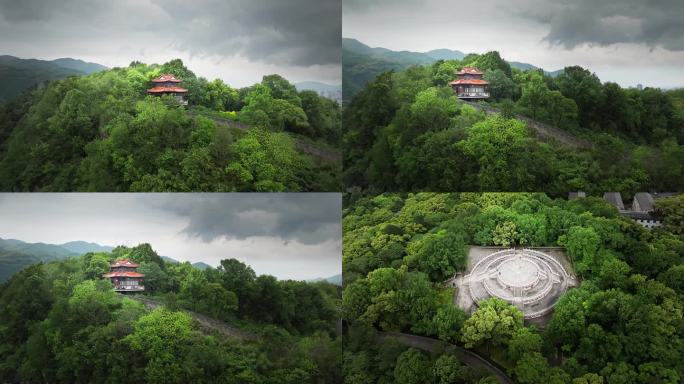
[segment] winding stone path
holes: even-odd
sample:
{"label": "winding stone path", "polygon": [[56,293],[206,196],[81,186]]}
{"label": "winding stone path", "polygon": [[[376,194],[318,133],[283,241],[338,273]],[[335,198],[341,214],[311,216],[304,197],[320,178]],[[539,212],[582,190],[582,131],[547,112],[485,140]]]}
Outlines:
{"label": "winding stone path", "polygon": [[[545,141],[555,140],[560,143],[576,148],[589,149],[593,147],[591,143],[583,139],[577,137],[559,128],[530,118],[522,115],[515,115],[516,119],[526,122],[527,126],[532,129],[535,134],[540,140]],[[501,112],[500,109],[496,108],[484,103],[467,101],[460,99],[456,99],[461,102],[484,112],[488,115],[497,114]]]}
{"label": "winding stone path", "polygon": [[[180,310],[190,315],[198,324],[201,330],[206,333],[211,333],[215,331],[224,336],[238,339],[244,341],[256,340],[256,336],[239,329],[219,320],[194,312],[186,310]],[[140,302],[149,310],[153,310],[164,306],[164,304],[146,297],[137,295],[124,295],[128,298]]]}
{"label": "winding stone path", "polygon": [[[319,147],[313,144],[297,138],[293,138],[294,142],[294,147],[299,151],[327,162],[340,163],[342,158],[341,151],[327,148]],[[202,116],[211,120],[216,124],[242,130],[247,130],[251,127],[244,123],[232,120],[202,114],[189,110],[185,112],[194,119],[198,116]]]}
{"label": "winding stone path", "polygon": [[381,339],[393,339],[405,345],[430,352],[435,352],[441,350],[444,345],[449,346],[460,361],[472,367],[477,367],[482,368],[490,372],[496,379],[499,383],[506,384],[511,384],[515,383],[504,373],[504,371],[491,362],[476,353],[454,344],[448,343],[435,339],[427,337],[397,332],[384,332],[378,331],[378,337]]}

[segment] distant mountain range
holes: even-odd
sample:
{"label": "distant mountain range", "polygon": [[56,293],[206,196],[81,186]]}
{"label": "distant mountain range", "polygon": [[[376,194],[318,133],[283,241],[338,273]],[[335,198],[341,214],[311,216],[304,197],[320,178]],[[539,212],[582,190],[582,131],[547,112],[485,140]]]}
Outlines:
{"label": "distant mountain range", "polygon": [[[64,259],[69,257],[82,255],[89,252],[111,252],[115,247],[101,245],[82,241],[74,241],[61,244],[29,243],[18,240],[0,238],[0,283],[10,278],[13,274],[30,265],[42,262]],[[212,266],[202,262],[197,262],[190,264],[195,268],[203,270]],[[167,256],[160,256],[164,260],[173,263],[180,262]]]}
{"label": "distant mountain range", "polygon": [[[467,55],[459,50],[439,49],[426,52],[394,51],[386,48],[378,47],[373,48],[355,39],[343,38],[342,43],[343,75],[343,100],[349,100],[364,87],[366,83],[381,73],[391,70],[399,71],[414,65],[427,65],[439,60],[461,60]],[[522,70],[539,69],[532,64],[510,61],[511,67]],[[560,74],[562,70],[551,72],[546,72],[553,76]]]}
{"label": "distant mountain range", "polygon": [[28,265],[55,260],[63,259],[68,257],[80,255],[89,252],[110,252],[114,247],[102,246],[97,244],[80,241],[75,241],[57,245],[53,244],[39,243],[27,243],[22,241],[11,239],[0,239],[0,283],[8,279],[8,278]]}
{"label": "distant mountain range", "polygon": [[319,278],[310,280],[310,282],[312,282],[325,281],[331,284],[339,286],[342,286],[342,274],[338,274],[327,278]]}
{"label": "distant mountain range", "polygon": [[[13,275],[29,265],[63,259],[70,257],[82,255],[89,252],[111,252],[115,247],[102,245],[81,241],[73,241],[62,244],[29,243],[13,239],[4,239],[0,238],[0,283],[6,281]],[[311,281],[320,281],[324,280],[336,285],[342,286],[342,274],[324,278],[320,278]],[[196,262],[191,264],[195,268],[202,270],[213,267],[203,262]],[[162,259],[171,263],[179,263],[179,261],[167,256],[161,256]]]}
{"label": "distant mountain range", "polygon": [[59,246],[77,254],[84,254],[90,252],[110,252],[115,248],[110,246],[103,246],[95,243],[91,243],[82,241],[74,241],[66,243],[59,245]]}
{"label": "distant mountain range", "polygon": [[105,66],[98,64],[70,58],[62,58],[50,61],[34,59],[23,59],[7,55],[0,55],[0,91],[0,101],[16,96],[24,90],[30,87],[44,82],[48,80],[57,80],[65,78],[71,75],[77,75],[81,76],[107,69]]}
{"label": "distant mountain range", "polygon": [[[204,270],[208,268],[212,268],[213,267],[203,262],[197,262],[190,264],[194,267],[200,270]],[[173,263],[179,263],[179,261],[170,257],[166,256],[160,256],[162,259],[168,262]]]}
{"label": "distant mountain range", "polygon": [[305,81],[303,82],[299,82],[294,84],[298,91],[311,90],[317,93],[321,96],[337,101],[341,104],[342,96],[342,84],[332,85],[330,84],[312,81]]}

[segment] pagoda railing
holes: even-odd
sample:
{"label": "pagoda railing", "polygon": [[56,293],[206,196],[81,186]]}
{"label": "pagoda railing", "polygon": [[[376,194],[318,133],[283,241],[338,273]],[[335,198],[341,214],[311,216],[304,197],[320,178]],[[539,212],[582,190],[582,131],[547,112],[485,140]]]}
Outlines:
{"label": "pagoda railing", "polygon": [[462,92],[457,94],[457,97],[462,98],[486,98],[490,97],[490,96],[489,92]]}
{"label": "pagoda railing", "polygon": [[116,291],[144,291],[144,286],[142,285],[133,286],[119,285],[120,286],[115,286],[114,289]]}

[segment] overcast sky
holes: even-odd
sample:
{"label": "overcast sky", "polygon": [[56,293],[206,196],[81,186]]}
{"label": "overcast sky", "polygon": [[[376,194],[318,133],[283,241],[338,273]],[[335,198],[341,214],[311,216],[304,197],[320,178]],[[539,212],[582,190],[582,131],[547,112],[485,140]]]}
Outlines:
{"label": "overcast sky", "polygon": [[498,50],[505,59],[530,63],[548,70],[557,70],[569,65],[580,65],[593,71],[604,81],[613,81],[625,86],[643,85],[665,87],[684,86],[684,1],[680,0],[481,0],[477,1],[427,0],[343,0],[343,36],[355,38],[371,46],[380,46],[395,50],[426,51],[439,48],[448,48],[470,53],[483,53],[490,50]]}
{"label": "overcast sky", "polygon": [[293,82],[308,80],[337,84],[341,82],[340,49],[341,21],[341,0],[134,0],[63,0],[55,1],[33,0],[0,0],[0,53],[25,58],[51,59],[70,57],[99,63],[110,67],[127,65],[134,60],[150,63],[162,63],[174,58],[181,58],[192,71],[209,79],[220,78],[235,87],[247,86],[260,81],[264,74],[279,73]]}
{"label": "overcast sky", "polygon": [[270,274],[282,279],[309,279],[332,276],[341,273],[341,195],[332,193],[292,193],[181,194],[114,194],[98,193],[86,194],[33,193],[29,194],[0,194],[0,238],[56,244],[79,240],[112,246],[121,245],[132,246],[148,242],[158,254],[182,261],[203,262],[216,267],[221,259],[235,258],[248,264],[259,274]]}

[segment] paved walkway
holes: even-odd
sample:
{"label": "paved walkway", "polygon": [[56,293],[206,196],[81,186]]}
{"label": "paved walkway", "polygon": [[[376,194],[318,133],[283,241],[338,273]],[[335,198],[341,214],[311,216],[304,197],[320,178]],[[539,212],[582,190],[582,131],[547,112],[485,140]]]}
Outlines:
{"label": "paved walkway", "polygon": [[[215,331],[222,335],[245,341],[252,340],[256,340],[255,336],[221,321],[212,318],[202,314],[186,310],[181,310],[189,315],[198,323],[201,330],[206,333],[211,333]],[[147,309],[152,310],[164,306],[164,304],[146,297],[137,295],[126,295],[127,298],[141,302]]]}
{"label": "paved walkway", "polygon": [[[297,138],[293,138],[294,142],[294,147],[299,151],[322,160],[330,162],[340,163],[342,158],[341,151],[328,148],[319,147],[313,144]],[[250,128],[250,126],[241,122],[197,113],[190,110],[186,113],[194,119],[197,116],[201,116],[212,120],[216,124],[239,129],[246,130]]]}
{"label": "paved walkway", "polygon": [[[530,118],[522,115],[515,115],[516,119],[526,122],[528,127],[532,129],[537,137],[545,142],[551,139],[566,145],[577,148],[582,148],[587,149],[592,148],[592,144],[585,140],[577,137],[559,128]],[[474,102],[457,99],[461,102],[464,103],[484,112],[489,115],[497,113],[500,113],[500,110],[487,104],[480,102]]]}
{"label": "paved walkway", "polygon": [[430,352],[440,351],[444,345],[449,346],[460,361],[472,367],[478,367],[486,370],[495,377],[498,382],[504,384],[513,384],[513,381],[499,368],[484,358],[474,352],[454,344],[446,343],[439,340],[427,337],[397,332],[384,332],[378,331],[378,336],[382,339],[394,339],[405,345]]}

